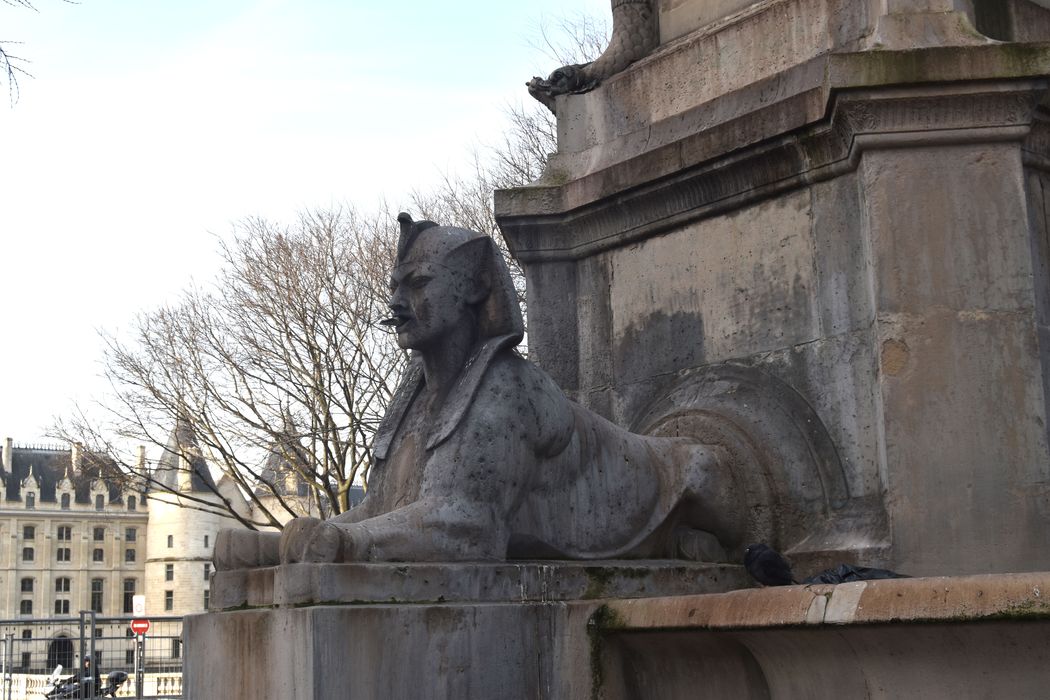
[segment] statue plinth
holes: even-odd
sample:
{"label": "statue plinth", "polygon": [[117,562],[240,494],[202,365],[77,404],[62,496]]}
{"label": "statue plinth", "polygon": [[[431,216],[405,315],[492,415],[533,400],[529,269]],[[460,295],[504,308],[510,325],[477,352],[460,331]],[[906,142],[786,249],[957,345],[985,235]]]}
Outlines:
{"label": "statue plinth", "polygon": [[[1050,683],[1050,666],[1045,639],[1050,627],[1050,608],[1043,593],[1050,589],[1050,573],[906,579],[729,591],[744,584],[739,568],[657,562],[528,562],[515,565],[297,565],[250,572],[257,592],[287,590],[300,580],[299,595],[332,596],[337,578],[347,599],[253,606],[187,617],[184,683],[186,697],[310,699],[367,698],[461,699],[665,698],[692,697],[698,687],[713,698],[790,697],[827,698],[883,696],[962,697],[1038,697]],[[213,599],[231,599],[238,571],[213,578]],[[441,589],[454,599],[472,584],[477,598],[439,602],[430,598]]]}
{"label": "statue plinth", "polygon": [[255,607],[343,604],[406,603],[540,603],[607,598],[627,598],[700,594],[730,590],[750,585],[740,565],[697,563],[673,560],[634,560],[626,561],[531,561],[492,563],[289,564],[277,567],[215,572],[211,588],[211,610],[217,611]]}
{"label": "statue plinth", "polygon": [[590,645],[597,622],[588,624],[609,598],[680,596],[727,591],[747,585],[742,567],[670,561],[540,562],[486,564],[296,564],[257,570],[217,572],[211,584],[213,612],[186,618],[185,634],[195,642],[186,646],[184,685],[187,698],[279,698],[293,700],[344,698],[590,698],[597,660]]}

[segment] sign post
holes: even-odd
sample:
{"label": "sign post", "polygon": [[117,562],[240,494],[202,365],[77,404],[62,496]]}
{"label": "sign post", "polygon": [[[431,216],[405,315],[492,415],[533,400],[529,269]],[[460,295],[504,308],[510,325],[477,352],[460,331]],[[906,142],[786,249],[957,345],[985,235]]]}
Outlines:
{"label": "sign post", "polygon": [[[144,617],[131,620],[130,628],[136,637],[135,662],[135,686],[136,698],[142,700],[144,687],[144,644],[145,636],[150,627],[150,621]],[[140,608],[138,598],[142,598],[141,607],[144,613],[144,596],[136,596],[133,600],[133,607],[137,615]]]}
{"label": "sign post", "polygon": [[13,680],[12,675],[11,666],[13,659],[13,633],[7,633],[4,637],[3,660],[3,696],[4,700],[11,700]]}

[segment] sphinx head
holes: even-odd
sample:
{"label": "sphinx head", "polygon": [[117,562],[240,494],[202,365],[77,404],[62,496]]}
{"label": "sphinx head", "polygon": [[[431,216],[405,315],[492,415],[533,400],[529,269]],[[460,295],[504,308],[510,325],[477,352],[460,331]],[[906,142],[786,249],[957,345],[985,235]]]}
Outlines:
{"label": "sphinx head", "polygon": [[460,228],[441,226],[429,221],[414,222],[408,214],[402,213],[398,218],[401,225],[397,262],[390,279],[392,317],[384,322],[396,329],[398,346],[425,353],[439,351],[452,338],[469,338],[471,342],[499,336],[515,336],[515,343],[523,335],[523,323],[510,275],[497,247],[490,236]]}

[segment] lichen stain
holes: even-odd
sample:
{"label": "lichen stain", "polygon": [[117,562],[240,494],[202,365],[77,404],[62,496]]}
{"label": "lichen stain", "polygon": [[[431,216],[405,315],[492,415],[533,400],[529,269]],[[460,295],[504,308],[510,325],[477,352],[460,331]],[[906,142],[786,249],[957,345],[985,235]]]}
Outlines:
{"label": "lichen stain", "polygon": [[908,362],[910,355],[910,350],[907,344],[901,340],[891,339],[883,342],[882,346],[881,359],[882,371],[889,376],[897,376],[904,370]]}

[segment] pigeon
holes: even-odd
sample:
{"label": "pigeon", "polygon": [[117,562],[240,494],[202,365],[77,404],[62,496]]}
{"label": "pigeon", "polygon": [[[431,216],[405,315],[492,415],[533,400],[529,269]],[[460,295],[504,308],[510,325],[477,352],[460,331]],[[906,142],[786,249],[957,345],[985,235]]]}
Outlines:
{"label": "pigeon", "polygon": [[752,544],[745,549],[744,565],[749,574],[757,581],[764,586],[782,586],[796,584],[790,565],[782,555],[765,544]]}

